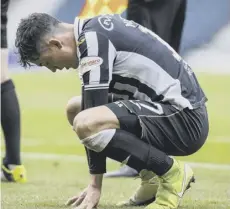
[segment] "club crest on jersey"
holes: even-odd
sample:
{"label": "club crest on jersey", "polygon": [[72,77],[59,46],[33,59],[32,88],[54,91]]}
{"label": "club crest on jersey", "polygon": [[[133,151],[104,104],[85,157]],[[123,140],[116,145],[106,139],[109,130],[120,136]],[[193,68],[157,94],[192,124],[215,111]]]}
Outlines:
{"label": "club crest on jersey", "polygon": [[102,15],[104,16],[100,16],[98,19],[98,20],[100,24],[105,30],[112,31],[114,29],[114,25],[112,21],[112,16],[106,15]]}
{"label": "club crest on jersey", "polygon": [[81,59],[80,64],[79,70],[79,74],[82,75],[91,70],[95,68],[96,67],[100,66],[103,62],[103,59],[100,57],[85,57]]}

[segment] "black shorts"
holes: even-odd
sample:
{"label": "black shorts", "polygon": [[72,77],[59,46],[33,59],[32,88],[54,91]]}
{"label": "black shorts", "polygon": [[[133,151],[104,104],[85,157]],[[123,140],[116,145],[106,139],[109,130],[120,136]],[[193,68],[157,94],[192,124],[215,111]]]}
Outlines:
{"label": "black shorts", "polygon": [[1,48],[7,48],[7,13],[9,4],[9,0],[2,0],[1,3]]}
{"label": "black shorts", "polygon": [[183,156],[192,154],[199,150],[205,142],[209,129],[208,117],[205,105],[194,110],[186,109],[180,111],[168,104],[152,103],[136,100],[124,100],[107,104],[106,106],[116,115],[120,123],[120,128],[134,134],[147,143],[172,156]]}

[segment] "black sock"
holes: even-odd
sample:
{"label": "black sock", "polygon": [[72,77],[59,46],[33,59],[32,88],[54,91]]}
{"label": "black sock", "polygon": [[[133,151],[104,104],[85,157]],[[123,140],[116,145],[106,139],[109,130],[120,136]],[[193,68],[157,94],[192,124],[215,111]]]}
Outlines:
{"label": "black sock", "polygon": [[139,172],[143,169],[152,170],[156,175],[160,176],[165,174],[171,167],[173,163],[173,160],[163,152],[148,144],[144,142],[140,139],[134,135],[126,131],[117,129],[116,132],[111,141],[105,149],[106,155],[109,157],[113,156],[113,159],[122,162],[124,158],[130,156],[129,160],[127,165],[135,169]]}
{"label": "black sock", "polygon": [[16,94],[14,85],[12,81],[13,80],[7,80],[7,81],[1,84],[1,122],[4,135],[5,139],[6,151],[6,155],[4,159],[4,164],[14,164],[18,165],[21,164],[20,159],[20,111],[18,101]]}
{"label": "black sock", "polygon": [[109,146],[108,147],[105,151],[107,157],[114,160],[122,163],[123,162],[127,159],[129,160],[125,164],[134,169],[135,169],[139,174],[141,170],[146,169],[146,167],[145,163],[144,163],[134,156],[130,155],[130,153],[125,150],[122,149]]}

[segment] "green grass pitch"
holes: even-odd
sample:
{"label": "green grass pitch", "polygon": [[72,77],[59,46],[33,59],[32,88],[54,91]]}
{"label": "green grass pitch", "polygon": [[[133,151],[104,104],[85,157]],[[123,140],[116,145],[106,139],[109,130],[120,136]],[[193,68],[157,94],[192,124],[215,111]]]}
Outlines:
{"label": "green grass pitch", "polygon": [[[65,106],[67,102],[72,96],[80,94],[80,84],[78,78],[77,72],[59,72],[55,74],[47,72],[36,72],[17,74],[13,74],[13,78],[17,88],[17,92],[20,100],[22,119],[22,142],[23,160],[28,172],[28,183],[23,185],[3,183],[1,186],[2,198],[1,204],[3,209],[52,209],[65,208],[64,203],[71,196],[76,194],[87,185],[88,181],[87,168],[86,161],[84,160],[84,150],[82,146],[66,120],[65,111]],[[230,75],[216,75],[200,73],[198,78],[209,99],[208,106],[210,125],[210,133],[207,142],[201,150],[195,154],[181,159],[187,161],[201,163],[213,163],[214,167],[194,167],[197,182],[193,186],[191,191],[186,194],[180,208],[185,209],[230,209],[230,168],[226,164],[230,165]],[[138,185],[140,180],[128,179],[106,179],[104,182],[103,193],[99,208],[116,209],[115,204],[119,201],[128,198],[133,192]],[[120,164],[109,161],[108,166],[108,170],[118,168]],[[4,144],[2,139],[2,150],[4,150]],[[78,156],[75,160],[74,156]]]}

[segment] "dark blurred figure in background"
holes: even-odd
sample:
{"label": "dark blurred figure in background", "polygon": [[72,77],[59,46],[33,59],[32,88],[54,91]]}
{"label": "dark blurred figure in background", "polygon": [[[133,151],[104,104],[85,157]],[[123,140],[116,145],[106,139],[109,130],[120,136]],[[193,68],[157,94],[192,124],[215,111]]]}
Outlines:
{"label": "dark blurred figure in background", "polygon": [[[179,52],[180,46],[185,17],[186,9],[186,4],[187,4],[186,0],[128,0],[127,19],[132,20],[149,29],[154,32],[173,47],[175,51]],[[122,166],[119,170],[106,173],[104,176],[107,177],[134,177],[138,175],[137,171],[127,166]]]}
{"label": "dark blurred figure in background", "polygon": [[20,154],[20,110],[18,101],[13,82],[10,78],[8,74],[8,59],[7,36],[7,13],[9,4],[9,0],[2,0],[1,3],[1,123],[4,135],[5,140],[5,144],[6,154],[2,164],[1,171],[1,181],[13,182],[17,182],[24,183],[26,180],[26,172],[24,167],[21,163]]}
{"label": "dark blurred figure in background", "polygon": [[168,43],[178,52],[179,50],[180,44],[183,28],[185,18],[186,4],[186,0],[129,0],[128,2],[127,19],[132,20],[147,28],[151,30],[161,37],[164,40]]}

